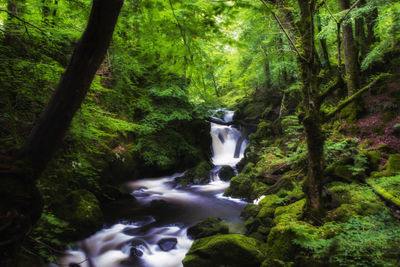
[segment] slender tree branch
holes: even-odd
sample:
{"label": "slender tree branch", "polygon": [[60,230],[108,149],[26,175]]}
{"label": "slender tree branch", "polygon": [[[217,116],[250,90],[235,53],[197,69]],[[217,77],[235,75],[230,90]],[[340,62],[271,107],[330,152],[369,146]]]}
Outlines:
{"label": "slender tree branch", "polygon": [[334,110],[324,116],[323,121],[325,122],[331,119],[339,112],[344,108],[354,101],[366,91],[377,84],[379,81],[391,75],[387,73],[382,73],[371,82],[363,88],[358,91],[338,105]]}
{"label": "slender tree branch", "polygon": [[[294,41],[291,38],[281,22],[276,14],[272,11],[271,12],[278,24],[281,29],[284,33],[286,37],[289,41],[291,45],[300,59],[306,60],[300,53],[297,48]],[[268,6],[265,0],[259,0],[265,5],[268,9]]]}
{"label": "slender tree branch", "polygon": [[341,23],[345,20],[348,15],[361,1],[362,0],[359,0],[355,2],[350,8],[344,16],[340,19],[339,23]]}
{"label": "slender tree branch", "polygon": [[38,30],[47,37],[48,37],[46,32],[40,28],[32,24],[16,15],[4,9],[0,9],[0,11],[5,12],[9,15],[24,23],[25,24],[26,24]]}
{"label": "slender tree branch", "polygon": [[336,23],[340,23],[339,22],[333,14],[330,9],[326,2],[327,1],[323,1],[323,2],[325,5],[327,10],[330,15],[335,21]]}

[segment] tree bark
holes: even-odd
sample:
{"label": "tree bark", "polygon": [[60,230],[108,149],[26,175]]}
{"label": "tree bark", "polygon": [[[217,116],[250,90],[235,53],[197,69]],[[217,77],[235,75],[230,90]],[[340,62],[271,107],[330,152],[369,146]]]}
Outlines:
{"label": "tree bark", "polygon": [[42,208],[42,200],[35,183],[62,142],[74,115],[81,105],[97,70],[103,60],[111,39],[118,16],[124,0],[94,0],[87,27],[72,56],[70,63],[60,81],[55,92],[49,101],[39,120],[24,144],[7,167],[2,166],[0,170],[0,266],[14,266],[16,255],[23,240],[31,230],[41,214]]}
{"label": "tree bark", "polygon": [[314,32],[313,33],[314,26],[313,19],[315,12],[315,1],[308,1],[298,0],[300,11],[300,19],[298,23],[298,28],[301,40],[300,40],[303,57],[298,59],[299,70],[302,83],[303,108],[305,113],[305,117],[303,123],[305,129],[308,154],[308,171],[306,179],[303,185],[303,190],[306,196],[305,217],[315,222],[324,214],[322,198],[324,159],[323,151],[324,141],[324,137],[321,130],[321,122],[320,107],[318,103],[319,89],[319,85],[320,81],[318,77],[319,71],[319,65],[315,55]]}
{"label": "tree bark", "polygon": [[[357,58],[358,53],[355,44],[353,34],[352,24],[344,20],[342,27],[343,39],[344,51],[345,67],[347,79],[348,97],[358,90],[359,86],[359,66]],[[339,0],[340,9],[345,10],[350,8],[350,0]]]}

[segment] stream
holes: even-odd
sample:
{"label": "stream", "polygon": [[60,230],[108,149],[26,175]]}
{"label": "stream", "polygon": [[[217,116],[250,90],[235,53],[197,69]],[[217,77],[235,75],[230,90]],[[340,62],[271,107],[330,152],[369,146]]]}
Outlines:
{"label": "stream", "polygon": [[[221,181],[218,175],[222,165],[231,165],[234,169],[243,156],[247,141],[243,138],[239,130],[231,126],[227,126],[211,123],[212,150],[213,154],[212,161],[215,167],[210,173],[210,182],[205,185],[195,185],[185,188],[175,187],[174,179],[183,175],[183,173],[177,173],[170,176],[155,178],[146,178],[126,183],[126,187],[130,190],[143,208],[156,206],[155,213],[150,216],[138,216],[132,220],[120,222],[102,230],[90,237],[77,243],[76,250],[69,250],[68,255],[59,260],[59,266],[84,267],[118,267],[122,266],[153,267],[172,267],[183,266],[181,263],[193,242],[187,235],[187,229],[210,216],[222,218],[229,226],[230,232],[235,233],[242,231],[243,223],[239,216],[242,208],[246,203],[240,200],[222,196],[224,191],[229,186],[229,182]],[[232,121],[233,111],[225,111],[224,122]]]}

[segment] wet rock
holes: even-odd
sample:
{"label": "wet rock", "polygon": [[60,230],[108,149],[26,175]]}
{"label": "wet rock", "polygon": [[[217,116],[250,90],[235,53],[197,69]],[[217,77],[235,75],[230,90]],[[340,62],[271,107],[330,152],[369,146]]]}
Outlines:
{"label": "wet rock", "polygon": [[143,254],[143,252],[137,248],[136,247],[132,247],[130,250],[130,254],[129,256],[133,258],[141,257]]}
{"label": "wet rock", "polygon": [[231,166],[225,165],[224,167],[223,165],[219,172],[219,176],[221,180],[225,181],[229,181],[231,178],[235,176],[235,172],[233,168]]}
{"label": "wet rock", "polygon": [[164,200],[160,199],[155,199],[150,202],[150,207],[153,208],[160,209],[167,208],[168,206],[168,202]]}
{"label": "wet rock", "polygon": [[180,185],[184,187],[194,184],[205,184],[209,183],[210,179],[210,171],[213,167],[212,163],[205,161],[201,161],[197,166],[193,168],[188,170],[184,175],[175,179],[175,181],[176,185]]}
{"label": "wet rock", "polygon": [[82,266],[77,263],[71,263],[67,266],[72,267],[80,267]]}
{"label": "wet rock", "polygon": [[175,248],[177,244],[177,239],[175,238],[165,238],[158,241],[158,244],[161,250],[165,251],[169,251]]}
{"label": "wet rock", "polygon": [[139,234],[143,231],[142,230],[141,228],[128,228],[128,227],[122,230],[124,231],[121,231],[125,234],[130,236],[134,236]]}
{"label": "wet rock", "polygon": [[218,234],[228,234],[229,232],[229,228],[227,225],[223,223],[222,219],[218,218],[210,217],[205,220],[189,228],[187,232],[188,236],[193,239],[197,239],[201,238]]}

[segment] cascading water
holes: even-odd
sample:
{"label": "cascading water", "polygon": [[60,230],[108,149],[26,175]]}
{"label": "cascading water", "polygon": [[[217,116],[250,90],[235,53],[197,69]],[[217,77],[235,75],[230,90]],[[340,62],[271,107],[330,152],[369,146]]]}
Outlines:
{"label": "cascading water", "polygon": [[[216,167],[210,172],[210,183],[206,185],[198,185],[183,189],[174,188],[174,179],[184,174],[181,173],[166,177],[143,179],[127,183],[126,186],[131,189],[133,194],[144,210],[149,210],[149,214],[143,214],[129,221],[122,221],[108,228],[104,229],[83,241],[77,242],[77,249],[68,251],[68,255],[60,259],[59,264],[64,267],[72,263],[77,263],[82,267],[108,267],[131,266],[162,267],[171,267],[182,266],[182,261],[193,241],[186,236],[187,228],[208,217],[220,217],[230,225],[231,232],[237,232],[241,223],[239,216],[241,210],[245,202],[223,196],[223,191],[229,186],[229,182],[219,180],[219,171],[223,165],[228,165],[234,168],[243,156],[246,145],[246,141],[242,136],[240,131],[233,127],[211,123],[211,131],[213,155],[212,160]],[[232,121],[233,112],[226,111],[223,122],[227,123]]]}

